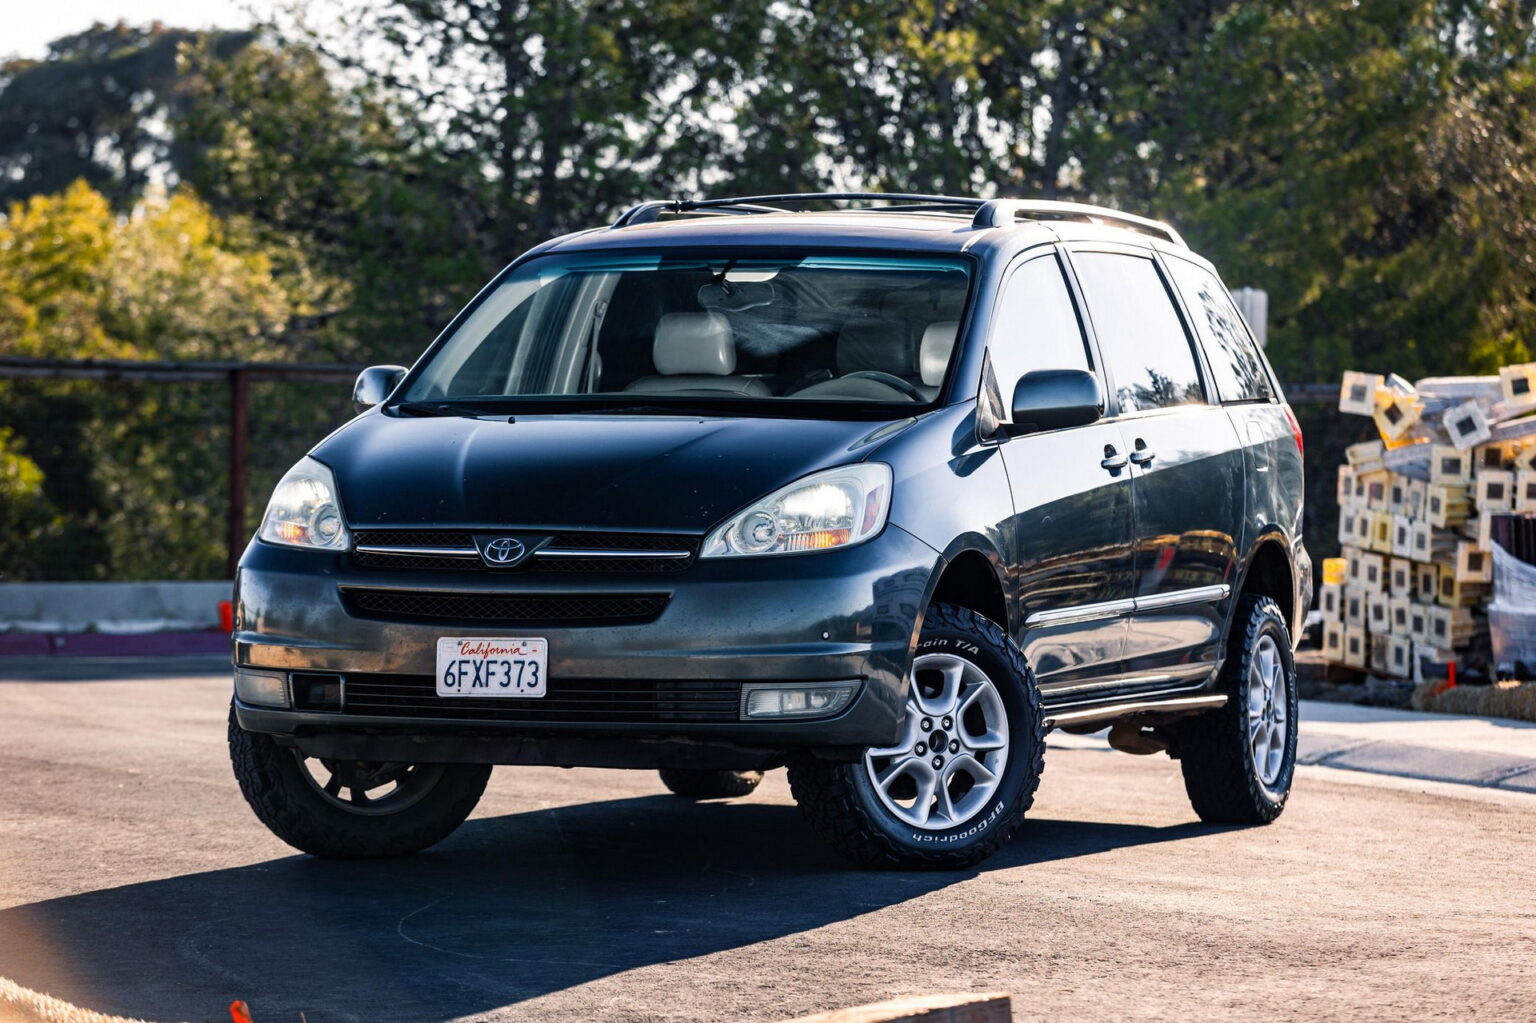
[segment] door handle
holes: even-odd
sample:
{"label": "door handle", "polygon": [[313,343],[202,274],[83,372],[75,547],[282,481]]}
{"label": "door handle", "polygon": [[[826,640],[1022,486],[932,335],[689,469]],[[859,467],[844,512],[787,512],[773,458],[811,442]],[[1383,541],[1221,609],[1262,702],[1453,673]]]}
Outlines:
{"label": "door handle", "polygon": [[1139,438],[1135,442],[1135,448],[1129,456],[1130,461],[1143,468],[1155,459],[1155,453],[1147,448],[1144,440]]}
{"label": "door handle", "polygon": [[1105,456],[1100,464],[1104,469],[1114,472],[1124,468],[1129,463],[1126,455],[1118,454],[1112,445],[1104,445]]}

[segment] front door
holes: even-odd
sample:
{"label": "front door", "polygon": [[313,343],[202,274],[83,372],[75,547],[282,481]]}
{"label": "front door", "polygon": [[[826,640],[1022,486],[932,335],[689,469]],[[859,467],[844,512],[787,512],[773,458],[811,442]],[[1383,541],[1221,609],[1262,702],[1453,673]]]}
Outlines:
{"label": "front door", "polygon": [[[1011,438],[1001,446],[1017,512],[1012,523],[1014,593],[1018,595],[1022,632],[1016,636],[1047,699],[1070,699],[1074,690],[1124,674],[1125,643],[1134,569],[1131,508],[1131,471],[1117,425],[1108,422]],[[1048,250],[1020,263],[1005,282],[989,340],[989,364],[1005,407],[1011,407],[1012,387],[1025,372],[1042,369],[1094,369],[1077,310],[1054,251]]]}

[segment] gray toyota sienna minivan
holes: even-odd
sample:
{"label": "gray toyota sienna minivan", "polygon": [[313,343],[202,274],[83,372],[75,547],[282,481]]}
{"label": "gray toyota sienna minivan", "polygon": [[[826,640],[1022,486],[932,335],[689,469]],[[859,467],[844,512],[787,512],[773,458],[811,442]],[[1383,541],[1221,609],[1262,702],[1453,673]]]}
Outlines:
{"label": "gray toyota sienna minivan", "polygon": [[1273,375],[1214,269],[1165,224],[1089,205],[933,196],[822,194],[639,204],[611,225],[542,243],[495,278],[410,368],[374,366],[357,379],[358,416],[323,440],[281,480],[237,574],[230,748],[239,785],[261,821],[294,847],[324,857],[413,853],[448,836],[472,811],[494,764],[656,768],[668,789],[693,799],[749,794],[767,770],[782,766],[811,826],[860,865],[956,867],[978,862],[1014,835],[1037,790],[1047,730],[1108,731],[1115,749],[1177,758],[1195,811],[1204,820],[1264,824],[1282,812],[1295,768],[1297,697],[1291,650],[1313,583],[1302,535],[1302,435]]}

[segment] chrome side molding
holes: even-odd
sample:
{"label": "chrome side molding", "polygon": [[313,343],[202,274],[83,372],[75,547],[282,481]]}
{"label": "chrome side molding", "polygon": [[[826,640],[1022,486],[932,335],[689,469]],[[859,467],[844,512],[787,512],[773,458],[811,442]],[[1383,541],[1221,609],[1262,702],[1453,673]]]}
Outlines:
{"label": "chrome side molding", "polygon": [[1116,617],[1136,612],[1200,603],[1213,603],[1227,598],[1232,593],[1230,584],[1218,584],[1153,595],[1080,605],[1065,608],[1037,611],[1026,618],[1025,627],[1043,627]]}

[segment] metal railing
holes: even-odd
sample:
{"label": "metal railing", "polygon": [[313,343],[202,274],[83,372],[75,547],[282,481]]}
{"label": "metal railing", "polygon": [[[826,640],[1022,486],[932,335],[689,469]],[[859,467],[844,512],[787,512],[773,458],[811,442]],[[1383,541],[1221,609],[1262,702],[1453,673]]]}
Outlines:
{"label": "metal railing", "polygon": [[[9,433],[9,449],[36,462],[43,473],[46,504],[32,520],[17,521],[0,494],[0,581],[147,578],[228,578],[256,528],[268,495],[282,473],[329,431],[352,417],[351,386],[362,365],[336,364],[64,360],[0,357],[0,440]],[[1307,433],[1308,539],[1318,559],[1336,549],[1333,471],[1359,426],[1334,412],[1337,384],[1300,384],[1285,387]]]}

